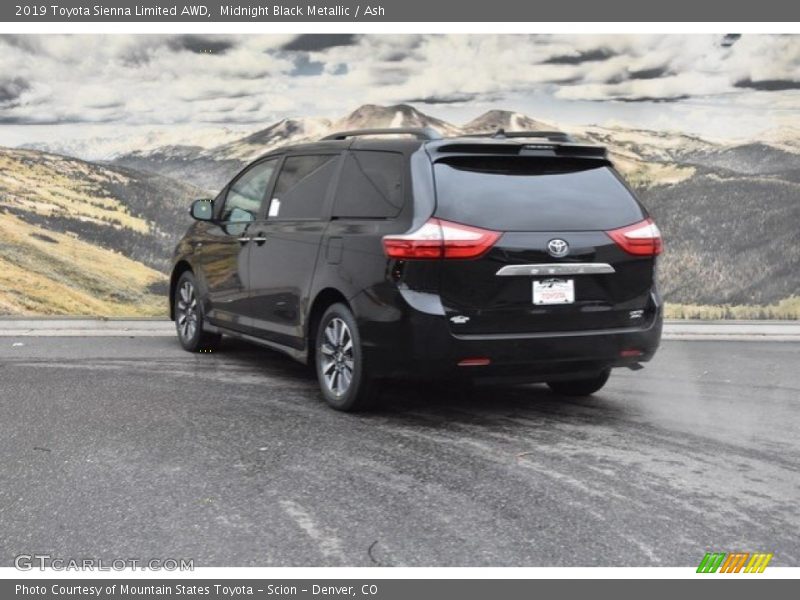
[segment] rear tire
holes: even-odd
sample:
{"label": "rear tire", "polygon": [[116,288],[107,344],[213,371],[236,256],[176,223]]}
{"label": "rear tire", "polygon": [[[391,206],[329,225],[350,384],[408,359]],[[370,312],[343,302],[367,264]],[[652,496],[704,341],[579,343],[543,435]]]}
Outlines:
{"label": "rear tire", "polygon": [[212,352],[218,349],[222,338],[221,334],[204,331],[204,316],[202,304],[197,294],[196,278],[191,271],[186,271],[180,277],[175,288],[174,297],[174,309],[176,329],[179,340],[184,349],[190,352]]}
{"label": "rear tire", "polygon": [[378,395],[377,382],[369,377],[364,371],[363,351],[356,321],[350,309],[345,304],[337,303],[330,306],[321,317],[315,339],[315,365],[320,388],[325,401],[334,409],[347,412],[365,410],[375,403]]}
{"label": "rear tire", "polygon": [[611,370],[610,368],[603,371],[595,377],[570,380],[546,382],[552,391],[560,395],[569,396],[588,396],[601,389],[607,381],[610,375]]}

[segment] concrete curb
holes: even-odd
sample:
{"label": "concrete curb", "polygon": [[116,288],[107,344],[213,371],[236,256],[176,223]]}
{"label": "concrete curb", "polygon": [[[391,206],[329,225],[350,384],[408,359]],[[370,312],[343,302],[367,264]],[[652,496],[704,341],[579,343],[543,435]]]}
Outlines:
{"label": "concrete curb", "polygon": [[[0,337],[96,337],[154,337],[175,335],[174,325],[171,321],[161,318],[101,318],[67,317],[33,318],[25,317],[1,317],[0,322]],[[800,321],[679,321],[665,321],[663,339],[683,341],[775,341],[800,342]]]}
{"label": "concrete curb", "polygon": [[688,320],[684,321],[670,320],[664,323],[663,340],[700,341],[716,340],[723,341],[784,341],[795,342],[800,341],[800,322],[796,321],[710,321]]}
{"label": "concrete curb", "polygon": [[174,323],[164,318],[100,318],[66,317],[30,318],[11,317],[13,318],[0,318],[0,337],[32,336],[51,337],[92,337],[96,336],[115,337],[153,337],[175,335]]}
{"label": "concrete curb", "polygon": [[779,335],[757,334],[676,334],[665,331],[662,335],[662,341],[734,341],[757,342],[800,342],[800,335]]}
{"label": "concrete curb", "polygon": [[44,319],[0,319],[0,337],[19,336],[80,336],[135,337],[175,335],[174,325],[171,321],[163,319],[140,319],[132,320],[54,318]]}

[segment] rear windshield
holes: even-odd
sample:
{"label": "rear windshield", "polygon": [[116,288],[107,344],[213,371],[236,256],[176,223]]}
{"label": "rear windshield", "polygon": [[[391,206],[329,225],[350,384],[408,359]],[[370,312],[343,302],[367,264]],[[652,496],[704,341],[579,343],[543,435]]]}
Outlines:
{"label": "rear windshield", "polygon": [[503,231],[564,231],[607,230],[633,223],[643,218],[642,210],[629,191],[620,181],[608,165],[598,166],[598,161],[545,157],[456,157],[438,162],[434,166],[437,196],[437,216],[447,220]]}

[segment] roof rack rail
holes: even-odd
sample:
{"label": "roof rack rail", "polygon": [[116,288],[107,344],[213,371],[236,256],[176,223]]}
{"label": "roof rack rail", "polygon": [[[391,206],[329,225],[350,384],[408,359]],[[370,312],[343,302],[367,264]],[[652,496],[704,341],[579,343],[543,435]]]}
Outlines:
{"label": "roof rack rail", "polygon": [[507,132],[501,128],[493,133],[487,133],[467,134],[463,137],[481,137],[498,139],[509,138],[545,138],[552,141],[569,143],[576,141],[569,134],[559,131],[517,131]]}
{"label": "roof rack rail", "polygon": [[352,130],[334,133],[323,137],[322,140],[344,140],[348,138],[375,135],[392,135],[401,134],[412,135],[418,139],[427,141],[443,139],[442,135],[435,130],[429,127],[423,128],[379,128]]}

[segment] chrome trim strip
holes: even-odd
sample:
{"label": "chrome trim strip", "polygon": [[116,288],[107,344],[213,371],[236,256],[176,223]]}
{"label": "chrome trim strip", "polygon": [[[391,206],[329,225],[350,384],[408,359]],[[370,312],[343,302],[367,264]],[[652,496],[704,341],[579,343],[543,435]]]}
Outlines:
{"label": "chrome trim strip", "polygon": [[615,273],[614,267],[606,263],[543,263],[540,264],[507,265],[498,270],[496,276],[554,276],[604,274]]}
{"label": "chrome trim strip", "polygon": [[467,341],[481,341],[485,342],[505,340],[526,340],[548,338],[582,337],[591,338],[596,338],[596,336],[615,335],[642,334],[647,333],[654,329],[659,319],[654,318],[651,322],[641,327],[625,327],[589,330],[544,332],[530,333],[504,334],[452,334],[455,339]]}

